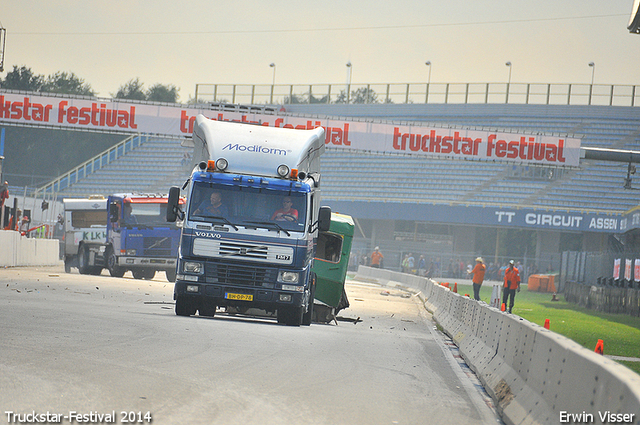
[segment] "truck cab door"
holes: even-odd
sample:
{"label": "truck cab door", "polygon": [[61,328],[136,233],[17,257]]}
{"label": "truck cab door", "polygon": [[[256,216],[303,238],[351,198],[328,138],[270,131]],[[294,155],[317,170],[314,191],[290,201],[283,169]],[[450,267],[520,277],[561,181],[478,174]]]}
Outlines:
{"label": "truck cab door", "polygon": [[116,199],[109,202],[108,207],[108,217],[107,228],[108,242],[112,245],[115,252],[119,254],[121,247],[121,232],[122,210],[122,202]]}

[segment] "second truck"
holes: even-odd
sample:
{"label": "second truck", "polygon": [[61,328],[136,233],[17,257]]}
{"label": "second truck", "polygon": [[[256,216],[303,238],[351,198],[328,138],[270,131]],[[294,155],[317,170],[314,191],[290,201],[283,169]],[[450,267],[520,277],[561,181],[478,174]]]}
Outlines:
{"label": "second truck", "polygon": [[112,277],[121,277],[129,270],[136,279],[152,279],[158,271],[165,272],[168,281],[175,281],[180,231],[178,224],[165,222],[168,195],[129,193],[112,195],[107,198],[96,196],[85,199],[65,199],[65,268],[68,273],[71,267],[78,267],[79,273],[99,275],[105,267]]}

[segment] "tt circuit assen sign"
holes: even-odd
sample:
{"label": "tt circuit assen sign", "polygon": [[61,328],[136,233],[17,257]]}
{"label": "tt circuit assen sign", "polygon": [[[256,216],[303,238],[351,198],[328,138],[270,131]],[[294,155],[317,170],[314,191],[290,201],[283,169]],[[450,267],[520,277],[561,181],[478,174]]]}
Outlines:
{"label": "tt circuit assen sign", "polygon": [[[511,208],[433,204],[416,204],[387,202],[341,201],[330,200],[326,203],[333,209],[347,212],[351,215],[366,219],[419,220],[426,218],[431,222],[511,228],[524,228],[532,230],[539,230],[569,232],[586,232],[615,234],[624,232],[627,225],[625,219],[622,214],[607,214],[588,212],[551,211],[522,208]],[[640,223],[640,212],[638,215],[638,223]]]}
{"label": "tt circuit assen sign", "polygon": [[201,114],[215,120],[235,121],[286,128],[311,129],[321,126],[325,128],[326,145],[336,148],[390,153],[420,155],[457,159],[502,161],[543,165],[575,167],[579,165],[580,153],[580,139],[554,136],[446,128],[416,125],[398,125],[391,123],[375,123],[326,118],[319,119],[261,114],[243,114],[239,112],[220,112],[180,105],[163,105],[106,99],[59,97],[0,91],[0,124],[45,126],[87,130],[154,134],[190,138],[196,115]]}

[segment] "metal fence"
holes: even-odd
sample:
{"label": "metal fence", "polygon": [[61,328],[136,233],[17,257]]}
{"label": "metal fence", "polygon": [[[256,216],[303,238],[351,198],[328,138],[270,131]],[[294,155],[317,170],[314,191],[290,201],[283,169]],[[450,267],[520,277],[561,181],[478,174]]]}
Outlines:
{"label": "metal fence", "polygon": [[[627,259],[633,260],[638,257],[632,253],[612,252],[563,252],[562,257],[560,284],[558,289],[562,291],[566,300],[587,308],[609,313],[624,314],[635,316],[640,316],[640,283],[632,277],[628,280],[624,279],[624,266]],[[614,260],[620,259],[620,279],[613,280]]]}
{"label": "metal fence", "polygon": [[567,282],[565,287],[564,296],[567,301],[575,303],[583,307],[607,313],[621,314],[625,314],[633,316],[640,316],[640,289],[636,288],[608,286],[596,286],[586,285],[574,282]]}
{"label": "metal fence", "polygon": [[[611,278],[613,274],[614,259],[621,258],[621,263],[625,265],[625,258],[635,258],[632,254],[628,254],[616,252],[584,252],[568,251],[562,253],[560,284],[561,288],[567,282],[574,282],[586,285],[601,285],[602,278]],[[621,275],[624,276],[624,270],[621,270]]]}
{"label": "metal fence", "polygon": [[377,83],[373,84],[271,84],[196,84],[194,102],[211,102],[249,104],[380,104],[388,103],[397,104],[423,103],[444,104],[490,103],[527,104],[540,104],[628,106],[634,106],[640,102],[640,91],[636,85],[570,84],[517,83]]}

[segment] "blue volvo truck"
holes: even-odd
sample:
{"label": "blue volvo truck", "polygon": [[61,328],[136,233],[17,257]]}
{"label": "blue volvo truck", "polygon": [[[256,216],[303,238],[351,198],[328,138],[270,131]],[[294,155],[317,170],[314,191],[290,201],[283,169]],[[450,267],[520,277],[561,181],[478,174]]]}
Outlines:
{"label": "blue volvo truck", "polygon": [[212,120],[200,115],[196,119],[192,138],[196,165],[182,189],[186,190],[187,200],[184,211],[179,204],[181,189],[177,187],[170,188],[167,220],[171,222],[181,217],[183,223],[174,294],[176,314],[182,316],[198,315],[213,317],[218,308],[242,312],[248,309],[259,309],[276,316],[278,323],[294,326],[309,325],[313,314],[315,276],[312,271],[318,231],[330,229],[331,213],[330,207],[320,207],[320,157],[325,148],[324,129],[300,130]]}
{"label": "blue volvo truck", "polygon": [[[108,219],[106,229],[106,240],[104,252],[104,265],[108,270],[111,276],[122,277],[126,271],[131,271],[135,279],[153,279],[157,271],[164,272],[168,281],[173,282],[176,276],[176,268],[180,238],[180,228],[178,223],[166,223],[166,214],[168,199],[167,194],[145,194],[129,193],[110,195],[107,200]],[[184,199],[178,199],[177,203],[184,202]]]}

